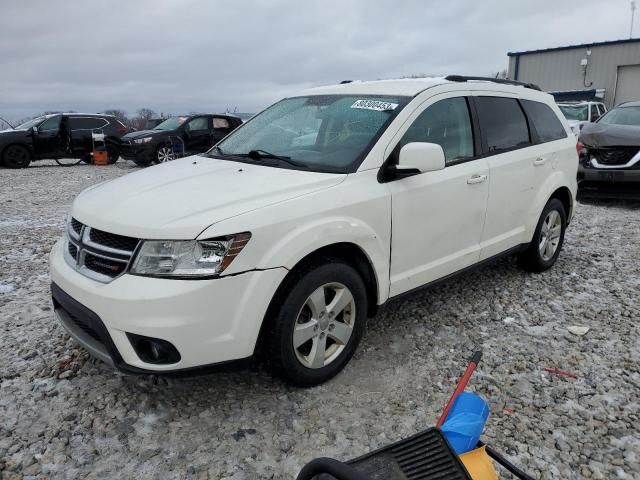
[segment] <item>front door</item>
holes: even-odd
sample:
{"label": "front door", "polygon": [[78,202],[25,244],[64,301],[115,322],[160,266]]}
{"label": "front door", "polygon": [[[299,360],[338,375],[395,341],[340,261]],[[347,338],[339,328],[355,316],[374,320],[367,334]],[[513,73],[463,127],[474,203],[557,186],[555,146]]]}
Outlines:
{"label": "front door", "polygon": [[388,184],[392,198],[392,228],[390,282],[390,297],[431,282],[476,263],[479,259],[480,247],[488,196],[489,170],[485,159],[477,158],[468,101],[465,96],[442,95],[428,101],[411,116],[408,122],[409,126],[394,149],[395,155],[404,144],[415,142],[429,142],[441,145],[445,154],[446,166],[443,170],[425,173],[392,181]]}
{"label": "front door", "polygon": [[56,115],[47,119],[39,125],[33,135],[33,145],[36,158],[56,158],[62,153],[62,141],[60,133],[61,115]]}
{"label": "front door", "polygon": [[211,139],[211,119],[208,117],[195,117],[188,121],[184,127],[184,139],[186,152],[187,154],[204,152],[212,146]]}

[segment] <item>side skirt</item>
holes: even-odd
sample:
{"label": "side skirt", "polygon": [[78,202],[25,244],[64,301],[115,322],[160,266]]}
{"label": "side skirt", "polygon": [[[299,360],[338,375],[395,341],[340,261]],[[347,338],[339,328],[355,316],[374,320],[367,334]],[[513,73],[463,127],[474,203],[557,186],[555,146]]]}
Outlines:
{"label": "side skirt", "polygon": [[476,270],[494,262],[499,259],[523,252],[530,245],[525,243],[526,244],[521,244],[488,258],[438,279],[423,285],[417,287],[389,298],[383,305],[389,302],[404,298],[444,282],[453,278]]}

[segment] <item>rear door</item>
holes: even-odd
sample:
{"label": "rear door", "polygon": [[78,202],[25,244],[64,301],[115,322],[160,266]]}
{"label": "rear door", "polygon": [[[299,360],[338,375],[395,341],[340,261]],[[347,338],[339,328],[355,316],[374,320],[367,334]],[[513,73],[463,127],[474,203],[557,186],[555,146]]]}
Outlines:
{"label": "rear door", "polygon": [[482,147],[489,166],[489,195],[485,226],[481,241],[481,259],[489,258],[526,241],[524,234],[527,227],[527,214],[537,191],[537,185],[540,172],[551,168],[550,159],[531,148],[532,140],[530,129],[524,111],[515,95],[501,92],[474,92],[474,102],[482,135]]}
{"label": "rear door", "polygon": [[431,98],[413,113],[390,147],[396,162],[398,152],[403,145],[413,142],[429,142],[441,145],[445,154],[446,166],[443,170],[424,173],[391,181],[388,185],[392,198],[392,238],[390,276],[390,297],[436,280],[478,262],[488,194],[488,167],[486,159],[478,158],[468,100],[463,91]]}
{"label": "rear door", "polygon": [[198,153],[206,151],[211,145],[211,117],[202,116],[200,117],[195,117],[189,120],[184,127],[184,137],[186,153]]}
{"label": "rear door", "polygon": [[224,117],[213,117],[213,129],[212,133],[213,141],[212,145],[218,142],[232,131],[234,127],[231,123],[230,120]]}
{"label": "rear door", "polygon": [[110,124],[106,119],[100,117],[78,116],[69,116],[69,126],[71,133],[71,153],[78,157],[83,156],[93,151],[94,143],[93,134],[99,134],[104,133],[104,129]]}

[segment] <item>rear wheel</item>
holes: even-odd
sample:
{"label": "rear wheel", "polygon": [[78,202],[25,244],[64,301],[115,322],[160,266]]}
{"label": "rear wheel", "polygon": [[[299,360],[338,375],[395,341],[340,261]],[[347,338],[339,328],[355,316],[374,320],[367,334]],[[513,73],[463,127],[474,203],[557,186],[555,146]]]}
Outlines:
{"label": "rear wheel", "polygon": [[363,335],[367,314],[367,301],[365,285],[358,272],[348,265],[336,259],[330,259],[327,263],[317,264],[302,271],[287,281],[288,290],[284,294],[278,310],[275,314],[271,333],[272,355],[280,372],[293,384],[307,387],[325,382],[341,371],[353,355]]}
{"label": "rear wheel", "polygon": [[107,145],[108,164],[115,164],[118,160],[120,155],[119,154],[119,149],[114,145]]}
{"label": "rear wheel", "polygon": [[553,198],[547,204],[543,210],[535,231],[532,241],[524,252],[520,255],[519,262],[524,269],[533,272],[542,272],[554,265],[560,253],[564,239],[566,227],[566,213],[563,205],[560,200]]}
{"label": "rear wheel", "polygon": [[28,149],[21,145],[9,145],[4,150],[2,154],[2,165],[8,168],[18,169],[19,168],[25,168],[31,163],[31,155]]}

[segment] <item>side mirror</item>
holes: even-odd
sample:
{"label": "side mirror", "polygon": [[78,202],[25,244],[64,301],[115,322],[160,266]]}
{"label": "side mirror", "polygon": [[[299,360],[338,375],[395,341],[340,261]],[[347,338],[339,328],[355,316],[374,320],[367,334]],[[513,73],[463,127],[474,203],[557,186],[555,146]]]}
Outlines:
{"label": "side mirror", "polygon": [[397,167],[398,171],[417,170],[415,173],[422,173],[441,170],[445,168],[445,157],[444,152],[441,146],[435,143],[417,142],[413,142],[403,146],[399,154],[399,159]]}
{"label": "side mirror", "polygon": [[38,128],[37,126],[33,126],[32,128],[31,126],[31,132],[34,136],[35,135],[38,133]]}

